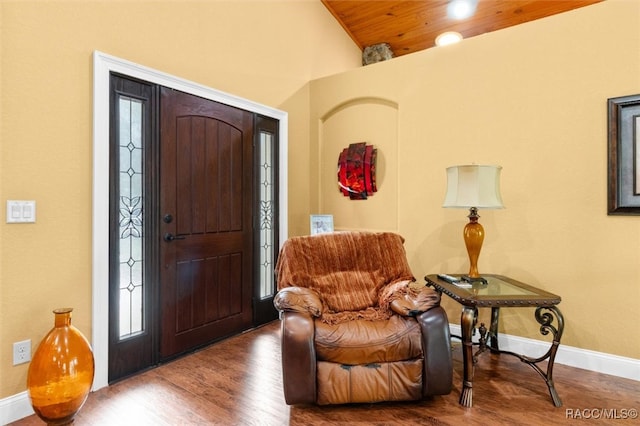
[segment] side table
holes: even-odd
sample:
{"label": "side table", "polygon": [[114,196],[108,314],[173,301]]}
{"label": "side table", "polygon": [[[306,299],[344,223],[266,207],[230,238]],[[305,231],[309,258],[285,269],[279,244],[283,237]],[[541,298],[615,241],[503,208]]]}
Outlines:
{"label": "side table", "polygon": [[[561,400],[554,386],[552,374],[556,354],[564,328],[564,319],[557,305],[562,300],[559,296],[501,275],[483,275],[487,283],[476,282],[465,286],[444,281],[435,274],[425,276],[426,285],[435,288],[439,293],[443,293],[462,305],[461,324],[463,359],[463,387],[461,391],[460,404],[470,408],[473,404],[473,371],[478,355],[488,349],[493,353],[507,354],[515,356],[533,368],[546,382],[552,401],[556,407],[562,406]],[[540,334],[545,335],[552,334],[553,340],[550,348],[542,357],[534,358],[508,351],[499,350],[498,333],[499,312],[501,307],[536,307],[535,318],[540,325]],[[473,353],[472,333],[476,325],[479,307],[491,307],[491,323],[488,331],[482,322],[479,329],[480,338],[478,352]],[[536,364],[548,359],[546,372]],[[554,317],[557,321],[557,326],[553,325]],[[487,336],[490,342],[487,347]]]}

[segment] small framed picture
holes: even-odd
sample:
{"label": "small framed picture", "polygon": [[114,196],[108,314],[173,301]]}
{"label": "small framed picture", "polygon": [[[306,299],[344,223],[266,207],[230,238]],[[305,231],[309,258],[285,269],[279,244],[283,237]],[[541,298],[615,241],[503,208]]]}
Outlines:
{"label": "small framed picture", "polygon": [[333,215],[310,215],[310,234],[314,235],[326,233],[330,233],[334,231]]}

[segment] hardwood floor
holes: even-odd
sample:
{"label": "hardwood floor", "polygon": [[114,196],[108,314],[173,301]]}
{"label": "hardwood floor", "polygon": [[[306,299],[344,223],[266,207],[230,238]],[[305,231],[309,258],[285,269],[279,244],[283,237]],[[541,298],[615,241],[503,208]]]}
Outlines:
{"label": "hardwood floor", "polygon": [[[589,424],[607,425],[636,424],[637,420],[628,418],[640,407],[640,382],[606,375],[556,364],[554,368],[554,381],[564,405],[557,408],[553,406],[543,380],[535,371],[512,356],[485,354],[481,355],[475,372],[473,408],[462,408],[458,403],[461,382],[462,360],[460,345],[454,342],[454,389],[450,394],[419,402],[326,406],[287,406],[283,399],[280,359],[279,320],[263,327],[212,345],[200,351],[143,373],[92,393],[76,417],[75,425],[288,425],[328,425],[343,424],[380,425],[410,424],[431,425],[510,425]],[[13,423],[13,425],[42,425],[41,421],[34,415]]]}

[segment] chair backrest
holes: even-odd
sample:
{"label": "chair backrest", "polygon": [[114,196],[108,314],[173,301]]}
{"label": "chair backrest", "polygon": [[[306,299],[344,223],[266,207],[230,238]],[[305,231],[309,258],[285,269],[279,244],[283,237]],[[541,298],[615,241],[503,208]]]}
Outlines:
{"label": "chair backrest", "polygon": [[404,240],[400,235],[392,233],[350,232],[338,232],[312,236],[294,237],[287,240],[281,249],[276,267],[276,274],[278,289],[293,286],[306,287],[315,290],[321,297],[329,310],[334,312],[347,311],[357,311],[377,306],[380,289],[388,284],[403,280],[413,280],[414,278],[408,264],[403,244]]}

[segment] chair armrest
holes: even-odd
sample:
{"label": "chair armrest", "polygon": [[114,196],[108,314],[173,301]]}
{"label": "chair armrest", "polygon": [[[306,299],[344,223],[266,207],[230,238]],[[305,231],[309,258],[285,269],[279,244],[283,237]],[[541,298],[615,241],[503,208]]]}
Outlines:
{"label": "chair armrest", "polygon": [[318,317],[322,314],[323,306],[321,299],[315,291],[311,289],[302,287],[286,287],[279,291],[274,298],[274,306],[281,312],[293,312],[308,313],[314,317]]}
{"label": "chair armrest", "polygon": [[441,297],[440,294],[433,289],[425,286],[417,288],[411,286],[407,283],[402,282],[400,283],[392,284],[382,291],[388,295],[385,296],[389,301],[391,310],[398,314],[405,316],[415,316],[423,313],[434,307],[439,306]]}
{"label": "chair armrest", "polygon": [[451,348],[451,340],[448,319],[445,311],[441,306],[437,306],[421,314],[416,316],[416,318],[421,328],[423,349],[425,360],[424,368],[423,393],[424,396],[436,395],[444,395],[450,393],[452,388],[453,372]]}
{"label": "chair armrest", "polygon": [[283,385],[285,400],[288,405],[301,404],[316,404],[316,356],[314,342],[315,329],[314,320],[308,313],[288,312],[283,312],[281,316],[281,340]]}

